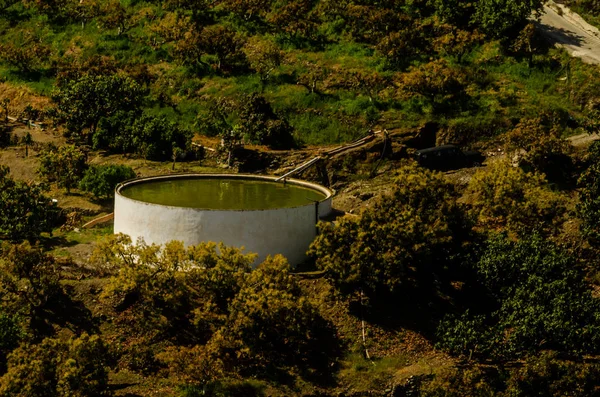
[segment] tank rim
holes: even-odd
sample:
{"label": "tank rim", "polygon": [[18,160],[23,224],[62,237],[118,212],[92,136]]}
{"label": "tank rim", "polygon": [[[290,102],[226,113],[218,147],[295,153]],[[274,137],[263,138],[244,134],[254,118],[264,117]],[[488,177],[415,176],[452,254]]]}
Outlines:
{"label": "tank rim", "polygon": [[[312,203],[297,206],[262,209],[214,209],[198,207],[184,207],[153,203],[136,199],[133,199],[121,194],[121,191],[129,186],[162,180],[165,181],[177,179],[215,179],[219,178],[226,179],[241,179],[266,181],[276,183],[283,183],[276,180],[280,177],[266,175],[244,174],[203,173],[180,173],[174,174],[143,177],[126,180],[118,184],[115,188],[115,197],[118,196],[122,199],[129,200],[145,204],[170,208],[187,208],[192,210],[207,211],[237,211],[241,212],[258,211],[270,211],[304,207]],[[335,195],[335,191],[319,184],[294,178],[285,178],[285,183],[296,185],[315,190],[325,194],[325,197],[317,202],[322,203],[330,199]]]}

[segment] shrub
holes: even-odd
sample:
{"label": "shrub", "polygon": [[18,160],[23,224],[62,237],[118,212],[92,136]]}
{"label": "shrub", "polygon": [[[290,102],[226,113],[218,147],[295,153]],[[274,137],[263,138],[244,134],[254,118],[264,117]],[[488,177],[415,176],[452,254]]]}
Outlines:
{"label": "shrub", "polygon": [[27,243],[16,245],[5,244],[0,247],[0,305],[7,309],[11,313],[20,314],[29,318],[32,324],[36,323],[45,318],[49,306],[63,291],[60,281],[59,267],[54,258],[44,253],[38,248],[33,248]]}
{"label": "shrub", "polygon": [[81,134],[85,129],[89,129],[88,136],[88,142],[90,143],[102,118],[110,117],[120,111],[136,111],[140,108],[143,90],[132,78],[115,75],[84,75],[75,80],[62,81],[52,100],[57,104],[57,114],[60,120],[64,120],[69,131],[76,134]]}
{"label": "shrub", "polygon": [[351,295],[362,292],[374,298],[418,284],[416,274],[435,273],[441,271],[451,255],[452,247],[460,244],[465,235],[465,220],[456,202],[456,192],[441,174],[411,166],[404,166],[398,172],[392,194],[383,198],[372,207],[365,210],[359,219],[343,218],[334,228],[320,223],[320,232],[311,247],[310,252],[316,259],[317,266],[326,271],[326,275],[342,293]]}
{"label": "shrub", "polygon": [[107,345],[100,337],[84,334],[78,338],[69,340],[65,342],[55,339],[45,339],[38,345],[23,345],[12,352],[8,359],[8,370],[0,380],[0,394],[18,397],[41,396],[79,397],[94,396],[106,396],[111,395],[108,386],[108,374],[107,367],[110,362],[110,356]]}
{"label": "shrub", "polygon": [[536,173],[528,173],[517,167],[513,167],[506,161],[496,161],[484,169],[479,170],[472,178],[468,185],[466,193],[467,201],[470,205],[470,211],[477,220],[479,225],[487,228],[505,230],[519,234],[525,234],[535,230],[547,232],[555,230],[560,223],[561,217],[565,210],[563,202],[548,188],[544,176]]}
{"label": "shrub", "polygon": [[129,179],[135,178],[136,174],[131,167],[120,165],[106,165],[102,166],[91,166],[85,173],[79,184],[79,189],[92,193],[95,197],[100,199],[105,198],[111,198],[114,194],[114,190],[117,184]]}
{"label": "shrub", "polygon": [[581,188],[579,193],[580,199],[577,209],[582,221],[581,229],[583,234],[592,244],[597,245],[600,241],[600,233],[597,226],[600,225],[600,181],[599,177],[600,173],[600,142],[595,142],[588,148],[587,159],[587,167],[580,177],[578,183]]}
{"label": "shrub", "polygon": [[174,150],[178,149],[185,152],[190,147],[193,134],[191,131],[181,128],[177,123],[169,121],[165,116],[154,116],[146,114],[139,116],[131,112],[118,112],[112,117],[102,119],[98,131],[94,136],[93,141],[94,148],[100,148],[122,153],[134,153],[148,160],[164,161],[172,158]]}
{"label": "shrub", "polygon": [[590,354],[600,351],[600,341],[597,336],[600,329],[600,300],[592,296],[591,290],[584,280],[584,273],[577,265],[575,258],[562,249],[535,234],[514,242],[504,236],[497,236],[488,241],[486,249],[475,267],[478,279],[495,303],[479,316],[464,315],[458,318],[452,316],[441,323],[439,330],[440,346],[459,354],[472,355],[482,358],[490,357],[513,358],[544,349],[549,349],[578,354]]}
{"label": "shrub", "polygon": [[14,240],[30,239],[33,240],[39,238],[40,234],[46,232],[51,232],[55,221],[58,216],[58,210],[55,204],[47,197],[43,193],[47,191],[46,187],[42,185],[27,184],[21,181],[15,181],[9,175],[9,168],[0,165],[0,236]]}
{"label": "shrub", "polygon": [[48,182],[57,182],[58,186],[66,188],[67,192],[70,192],[70,189],[76,187],[80,181],[87,167],[86,156],[82,151],[73,145],[66,145],[58,148],[52,147],[42,152],[40,156],[40,165],[38,171]]}
{"label": "shrub", "polygon": [[264,97],[252,94],[244,102],[240,111],[238,125],[241,132],[247,140],[268,146],[274,149],[290,149],[295,145],[292,134],[293,130],[286,120],[282,119],[275,114],[270,104],[266,101]]}
{"label": "shrub", "polygon": [[511,155],[515,154],[520,155],[519,151],[524,151],[524,155],[521,156],[521,165],[528,167],[537,172],[543,173],[552,180],[564,179],[569,171],[572,160],[569,156],[571,150],[571,146],[568,141],[562,139],[558,126],[547,126],[542,118],[531,119],[523,120],[503,137],[505,144],[505,151]]}
{"label": "shrub", "polygon": [[128,238],[122,236],[102,244],[95,254],[95,261],[113,270],[114,274],[105,287],[101,296],[104,301],[115,306],[118,313],[116,321],[125,326],[129,335],[137,339],[141,335],[156,342],[167,340],[174,342],[173,348],[154,351],[155,357],[169,368],[174,376],[188,383],[200,385],[234,374],[273,376],[290,368],[296,368],[305,373],[325,371],[335,359],[337,342],[331,328],[308,298],[303,295],[284,258],[280,256],[268,259],[252,272],[250,266],[256,256],[242,254],[238,249],[230,248],[212,243],[205,243],[185,249],[181,242],[171,242],[163,247],[130,244]]}

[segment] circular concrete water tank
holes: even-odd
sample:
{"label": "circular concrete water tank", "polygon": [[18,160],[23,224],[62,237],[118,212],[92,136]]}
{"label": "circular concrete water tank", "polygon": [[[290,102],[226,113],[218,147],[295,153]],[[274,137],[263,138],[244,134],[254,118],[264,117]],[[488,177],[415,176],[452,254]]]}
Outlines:
{"label": "circular concrete water tank", "polygon": [[[117,186],[115,195],[114,232],[129,235],[135,243],[140,237],[147,243],[163,244],[172,240],[182,241],[187,246],[209,241],[222,242],[227,246],[244,247],[245,251],[259,254],[255,264],[262,262],[268,255],[283,254],[293,266],[306,260],[306,251],[316,235],[316,223],[320,218],[329,215],[332,209],[332,191],[322,186],[304,181],[287,179],[286,183],[276,182],[274,177],[237,174],[182,174],[138,179],[125,182]],[[294,196],[293,200],[274,198],[286,194]]]}

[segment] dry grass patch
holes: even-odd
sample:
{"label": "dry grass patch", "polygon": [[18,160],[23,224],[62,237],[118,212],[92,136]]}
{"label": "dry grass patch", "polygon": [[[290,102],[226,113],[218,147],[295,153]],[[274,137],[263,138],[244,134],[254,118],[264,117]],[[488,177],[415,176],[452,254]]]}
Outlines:
{"label": "dry grass patch", "polygon": [[50,98],[36,94],[32,89],[22,86],[17,86],[8,82],[2,82],[0,85],[0,103],[6,99],[10,100],[8,108],[10,116],[18,117],[28,105],[36,109],[47,109],[50,105],[51,101]]}

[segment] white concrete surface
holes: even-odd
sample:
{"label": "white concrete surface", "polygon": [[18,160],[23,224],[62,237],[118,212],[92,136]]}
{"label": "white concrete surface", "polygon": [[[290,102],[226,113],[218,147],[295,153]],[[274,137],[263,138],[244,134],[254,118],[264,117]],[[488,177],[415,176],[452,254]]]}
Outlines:
{"label": "white concrete surface", "polygon": [[[190,177],[190,175],[174,176],[142,179],[131,181],[117,187],[115,198],[114,232],[127,234],[135,241],[140,237],[147,243],[163,244],[172,240],[181,240],[186,245],[194,245],[204,241],[222,242],[229,246],[244,247],[246,252],[258,253],[255,265],[263,261],[268,255],[283,254],[292,265],[297,265],[306,259],[306,251],[316,235],[316,222],[318,218],[328,215],[331,211],[332,192],[324,187],[307,182],[292,180],[287,182],[314,188],[326,194],[326,198],[317,206],[313,203],[299,207],[262,210],[212,210],[167,206],[142,202],[128,198],[120,194],[120,190],[131,184],[160,179],[169,179],[181,177]],[[238,175],[226,175],[232,177],[273,180],[275,178]],[[215,175],[194,175],[198,178],[207,177],[214,178]]]}

